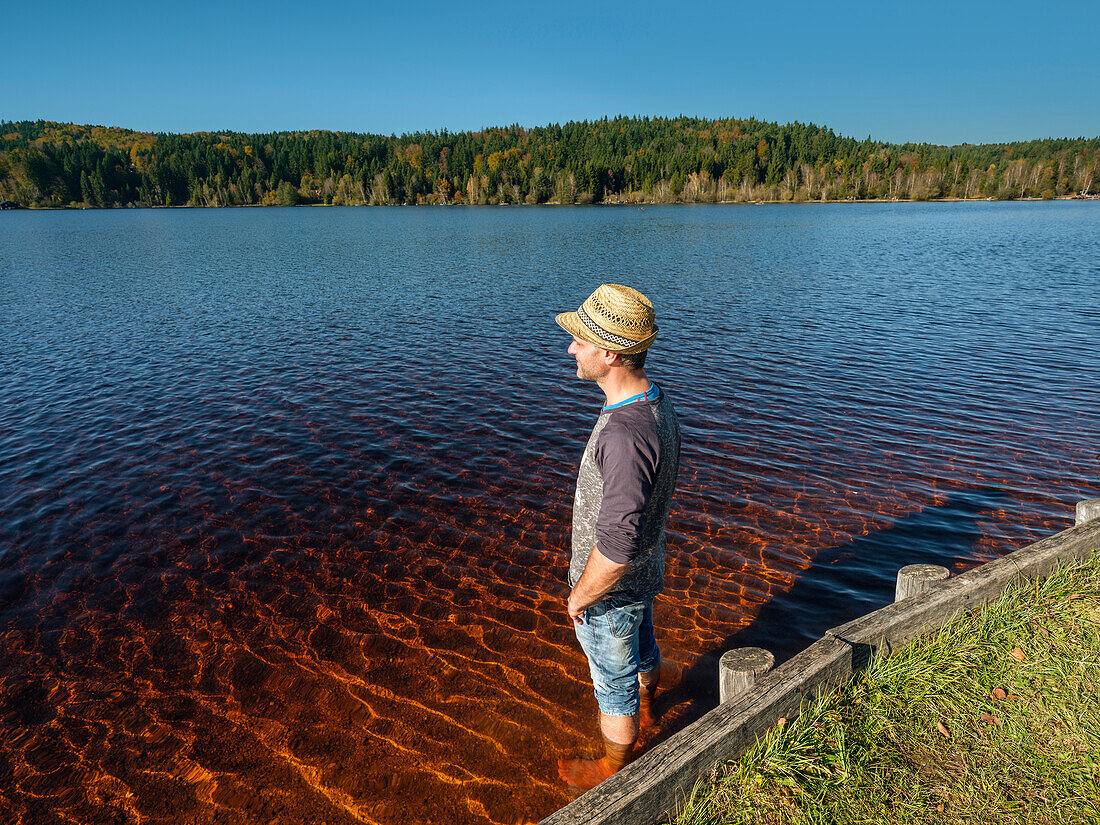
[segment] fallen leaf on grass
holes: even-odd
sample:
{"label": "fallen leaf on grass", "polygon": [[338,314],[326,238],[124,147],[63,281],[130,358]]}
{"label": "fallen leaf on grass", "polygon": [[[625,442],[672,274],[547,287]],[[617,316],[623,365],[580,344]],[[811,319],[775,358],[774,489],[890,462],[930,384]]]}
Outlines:
{"label": "fallen leaf on grass", "polygon": [[1014,694],[1011,693],[1006,696],[1006,700],[1012,701],[1019,700],[1021,696]]}
{"label": "fallen leaf on grass", "polygon": [[936,722],[936,728],[939,733],[946,738],[951,738],[951,734],[945,725],[941,722]]}
{"label": "fallen leaf on grass", "polygon": [[991,695],[993,699],[998,700],[1004,700],[1007,698],[1007,694],[1002,688],[998,687],[994,688]]}
{"label": "fallen leaf on grass", "polygon": [[986,724],[999,726],[1000,722],[999,718],[993,715],[982,712],[980,716],[981,721]]}
{"label": "fallen leaf on grass", "polygon": [[1022,662],[1026,659],[1025,655],[1020,647],[1015,647],[1010,653],[1009,655],[1016,660]]}
{"label": "fallen leaf on grass", "polygon": [[1069,595],[1065,597],[1064,601],[1069,602],[1077,600],[1082,598],[1082,594],[1078,593],[1074,593]]}

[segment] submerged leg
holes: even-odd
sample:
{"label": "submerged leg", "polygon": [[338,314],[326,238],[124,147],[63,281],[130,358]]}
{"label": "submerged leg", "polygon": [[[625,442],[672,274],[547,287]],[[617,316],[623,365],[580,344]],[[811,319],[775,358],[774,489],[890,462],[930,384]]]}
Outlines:
{"label": "submerged leg", "polygon": [[558,760],[558,769],[560,778],[571,786],[586,790],[596,786],[630,762],[638,732],[638,716],[611,716],[600,712],[600,726],[605,748],[605,754],[601,759],[592,760],[579,758]]}
{"label": "submerged leg", "polygon": [[661,670],[658,666],[649,672],[639,673],[639,699],[640,703],[639,714],[639,726],[643,729],[652,728],[657,722],[657,716],[653,704],[660,680]]}
{"label": "submerged leg", "polygon": [[661,661],[659,648],[656,641],[653,624],[653,604],[648,602],[644,611],[638,633],[639,669],[638,677],[640,706],[639,719],[641,728],[651,728],[657,723],[657,716],[653,702],[661,676]]}

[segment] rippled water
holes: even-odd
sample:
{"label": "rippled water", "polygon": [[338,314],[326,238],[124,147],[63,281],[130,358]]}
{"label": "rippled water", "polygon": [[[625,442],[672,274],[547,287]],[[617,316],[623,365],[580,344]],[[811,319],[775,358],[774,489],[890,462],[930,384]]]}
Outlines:
{"label": "rippled water", "polygon": [[897,567],[919,561],[965,568],[1070,525],[1075,500],[1098,495],[1100,203],[741,206],[737,207],[193,210],[2,213],[0,225],[0,812],[2,821],[159,822],[511,822],[542,817],[571,798],[553,769],[557,756],[598,748],[588,673],[564,613],[567,531],[575,466],[602,399],[594,386],[577,383],[554,312],[574,308],[601,281],[629,282],[655,299],[662,330],[648,368],[679,409],[685,447],[670,531],[667,587],[656,608],[660,642],[679,684],[664,696],[660,739],[714,704],[714,659],[726,648],[757,643],[787,658],[831,626],[889,601]]}

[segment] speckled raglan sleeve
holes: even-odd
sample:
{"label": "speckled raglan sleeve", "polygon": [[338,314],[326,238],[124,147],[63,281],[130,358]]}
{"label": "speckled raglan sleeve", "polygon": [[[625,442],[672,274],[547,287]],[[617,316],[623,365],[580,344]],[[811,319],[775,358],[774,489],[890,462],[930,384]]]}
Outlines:
{"label": "speckled raglan sleeve", "polygon": [[646,405],[638,404],[614,413],[600,434],[596,445],[595,458],[603,479],[603,494],[596,526],[596,545],[602,555],[619,564],[628,564],[637,553],[645,526],[645,515],[654,484],[660,452],[659,442],[652,415]]}

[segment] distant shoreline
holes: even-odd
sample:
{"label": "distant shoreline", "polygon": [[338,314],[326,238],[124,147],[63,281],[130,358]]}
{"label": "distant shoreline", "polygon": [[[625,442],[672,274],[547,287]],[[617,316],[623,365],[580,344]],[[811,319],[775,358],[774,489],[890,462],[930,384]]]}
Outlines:
{"label": "distant shoreline", "polygon": [[1004,203],[1070,201],[1100,201],[1100,195],[1083,196],[1058,196],[1051,198],[1028,197],[1022,198],[943,198],[929,199],[895,198],[891,199],[783,200],[749,201],[731,200],[706,202],[604,201],[586,204],[549,202],[534,204],[523,203],[471,204],[464,202],[424,204],[326,204],[322,203],[286,205],[272,204],[253,204],[214,206],[176,205],[141,205],[102,207],[77,205],[55,206],[20,206],[2,211],[124,211],[130,209],[174,210],[179,209],[209,210],[228,209],[339,208],[441,208],[461,207],[494,208],[572,207],[587,206],[604,207],[713,206],[806,205],[929,203]]}
{"label": "distant shoreline", "polygon": [[893,144],[845,137],[815,124],[778,124],[754,119],[640,118],[620,117],[528,128],[516,125],[470,132],[423,132],[399,137],[338,132],[148,134],[116,128],[38,121],[9,122],[0,136],[0,199],[35,207],[222,206],[273,205],[432,205],[748,203],[1054,199],[1100,194],[1100,137],[947,147],[924,144]]}

